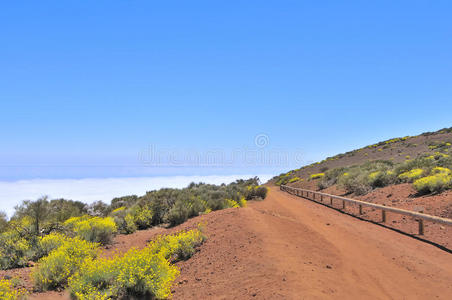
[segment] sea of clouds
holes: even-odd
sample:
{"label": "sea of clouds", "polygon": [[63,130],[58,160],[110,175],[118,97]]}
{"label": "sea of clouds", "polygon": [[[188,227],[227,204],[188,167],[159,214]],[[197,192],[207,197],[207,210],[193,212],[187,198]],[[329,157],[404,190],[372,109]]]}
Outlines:
{"label": "sea of clouds", "polygon": [[[46,195],[51,199],[63,198],[90,203],[99,200],[109,203],[113,198],[128,195],[143,195],[148,191],[166,187],[171,188],[180,188],[188,186],[192,182],[201,182],[214,184],[229,183],[239,179],[245,179],[257,176],[255,175],[209,175],[207,176],[179,176],[157,177],[103,178],[69,179],[35,179],[14,181],[10,182],[4,181],[0,181],[0,210],[6,212],[8,216],[12,216],[15,206],[19,204],[24,200],[35,200],[40,197]],[[262,174],[258,176],[263,184],[274,175]]]}

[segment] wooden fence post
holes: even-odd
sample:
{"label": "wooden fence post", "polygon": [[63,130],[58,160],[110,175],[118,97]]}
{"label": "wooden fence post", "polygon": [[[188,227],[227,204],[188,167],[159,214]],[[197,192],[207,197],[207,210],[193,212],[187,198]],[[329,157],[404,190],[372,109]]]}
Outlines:
{"label": "wooden fence post", "polygon": [[386,221],[386,211],[384,210],[382,210],[382,222],[385,223]]}
{"label": "wooden fence post", "polygon": [[359,208],[359,215],[362,215],[362,206],[360,203]]}
{"label": "wooden fence post", "polygon": [[418,220],[419,229],[418,227],[419,235],[424,235],[424,224],[422,219],[418,219]]}

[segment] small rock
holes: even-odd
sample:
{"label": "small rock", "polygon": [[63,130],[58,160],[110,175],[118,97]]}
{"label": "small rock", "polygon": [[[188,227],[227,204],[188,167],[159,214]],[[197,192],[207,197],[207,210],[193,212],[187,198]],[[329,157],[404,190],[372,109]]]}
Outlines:
{"label": "small rock", "polygon": [[443,226],[438,227],[441,229],[439,230],[444,230],[446,228]]}
{"label": "small rock", "polygon": [[327,270],[328,269],[332,269],[332,266],[328,265],[326,265]]}
{"label": "small rock", "polygon": [[330,226],[330,223],[326,223],[327,226]]}

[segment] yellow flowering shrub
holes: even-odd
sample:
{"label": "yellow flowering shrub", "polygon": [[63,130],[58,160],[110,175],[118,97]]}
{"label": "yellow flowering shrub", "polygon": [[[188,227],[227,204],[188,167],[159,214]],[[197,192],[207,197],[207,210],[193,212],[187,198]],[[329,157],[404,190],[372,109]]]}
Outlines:
{"label": "yellow flowering shrub", "polygon": [[65,222],[65,225],[71,230],[78,236],[87,241],[104,244],[108,244],[111,240],[113,236],[117,231],[117,227],[115,222],[112,217],[88,217],[85,216],[81,217],[71,218]]}
{"label": "yellow flowering shrub", "polygon": [[17,267],[22,267],[27,265],[29,260],[33,255],[33,250],[30,241],[30,235],[33,225],[31,219],[27,217],[20,219],[11,221],[9,226],[11,229],[0,234],[0,269],[7,269]]}
{"label": "yellow flowering shrub", "polygon": [[436,167],[432,169],[432,174],[440,174],[451,175],[452,171],[448,168],[440,167]]}
{"label": "yellow flowering shrub", "polygon": [[226,199],[227,207],[236,208],[240,207],[238,203],[235,201],[231,199]]}
{"label": "yellow flowering shrub", "polygon": [[88,215],[84,215],[82,216],[76,217],[72,217],[68,219],[64,222],[64,224],[67,228],[72,229],[78,224],[83,221],[88,220],[93,217]]}
{"label": "yellow flowering shrub", "polygon": [[419,168],[418,168],[402,173],[398,176],[399,179],[405,182],[411,182],[422,177],[424,173],[424,170]]}
{"label": "yellow flowering shrub", "polygon": [[451,187],[452,180],[452,176],[447,174],[441,173],[437,174],[418,179],[413,183],[414,188],[421,194],[430,193],[436,193]]}
{"label": "yellow flowering shrub", "polygon": [[240,207],[246,207],[247,205],[247,200],[243,197],[241,197],[238,203]]}
{"label": "yellow flowering shrub", "polygon": [[293,183],[298,181],[301,179],[298,177],[294,177],[290,179],[289,182],[289,183]]}
{"label": "yellow flowering shrub", "polygon": [[50,252],[59,247],[68,240],[67,236],[61,233],[54,232],[43,237],[39,238],[38,245],[39,250],[38,251],[38,257],[42,257],[47,256]]}
{"label": "yellow flowering shrub", "polygon": [[[265,199],[268,192],[268,188],[266,186],[258,185],[260,186],[254,185],[252,185],[247,187],[247,190],[244,195],[246,200]],[[288,182],[284,182],[283,184],[287,183]]]}
{"label": "yellow flowering shrub", "polygon": [[1,281],[0,279],[0,299],[11,300],[17,300],[26,299],[26,295],[27,295],[26,291],[23,289],[15,289],[13,284],[10,280],[6,280],[2,279]]}
{"label": "yellow flowering shrub", "polygon": [[198,229],[199,230],[183,231],[173,235],[160,236],[153,241],[149,243],[149,247],[152,253],[159,253],[163,255],[166,259],[175,260],[181,259],[186,260],[194,254],[195,248],[201,244],[205,240],[205,236],[203,235],[202,230]]}
{"label": "yellow flowering shrub", "polygon": [[120,212],[126,210],[126,208],[127,207],[123,206],[118,208],[113,210],[112,213],[113,214],[115,214]]}
{"label": "yellow flowering shrub", "polygon": [[314,174],[310,175],[310,179],[316,179],[324,177],[326,175],[323,173],[316,173],[318,174]]}
{"label": "yellow flowering shrub", "polygon": [[75,238],[66,238],[61,246],[51,251],[48,256],[41,258],[33,271],[32,276],[36,287],[41,290],[48,290],[63,286],[67,283],[68,278],[79,269],[83,262],[87,259],[97,257],[97,252],[98,244],[86,241],[77,237]]}
{"label": "yellow flowering shrub", "polygon": [[133,208],[131,217],[132,216],[136,225],[139,229],[145,229],[150,227],[152,223],[153,214],[151,209],[150,208],[146,206],[142,207],[137,206]]}
{"label": "yellow flowering shrub", "polygon": [[142,250],[132,249],[122,255],[118,254],[111,258],[92,259],[85,261],[79,271],[68,280],[72,296],[78,299],[97,299],[126,298],[130,295],[145,296],[150,299],[165,299],[171,297],[171,285],[179,274],[179,270],[170,262],[176,259],[183,258],[187,255],[191,256],[196,248],[205,239],[199,229],[181,233],[159,237]]}

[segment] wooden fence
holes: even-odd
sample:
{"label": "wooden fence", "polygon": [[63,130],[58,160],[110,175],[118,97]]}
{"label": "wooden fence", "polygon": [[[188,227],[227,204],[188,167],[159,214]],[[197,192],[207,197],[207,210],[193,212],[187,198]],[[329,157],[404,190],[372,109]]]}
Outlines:
{"label": "wooden fence", "polygon": [[309,199],[317,202],[319,201],[327,205],[333,206],[334,200],[339,201],[344,211],[347,203],[358,205],[360,215],[363,215],[362,211],[363,207],[370,207],[381,210],[381,222],[386,222],[386,212],[390,212],[403,215],[414,217],[419,226],[419,235],[424,235],[424,221],[429,221],[446,225],[452,226],[452,219],[443,218],[426,214],[419,212],[412,211],[376,204],[358,200],[351,199],[343,197],[300,188],[296,188],[281,184],[280,189],[294,195]]}

